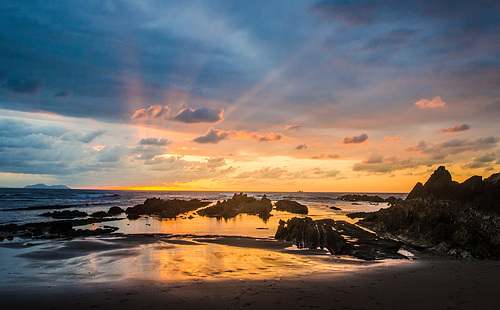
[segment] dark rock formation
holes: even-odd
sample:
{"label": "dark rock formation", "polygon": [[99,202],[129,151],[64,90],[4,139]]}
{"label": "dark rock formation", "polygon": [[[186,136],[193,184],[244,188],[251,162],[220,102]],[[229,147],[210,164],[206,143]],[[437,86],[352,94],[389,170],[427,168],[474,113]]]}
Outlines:
{"label": "dark rock formation", "polygon": [[346,215],[346,216],[352,219],[359,218],[365,218],[371,214],[375,213],[373,212],[352,212],[347,214]]}
{"label": "dark rock formation", "polygon": [[166,218],[174,218],[179,214],[187,212],[196,210],[209,204],[210,202],[205,201],[201,201],[197,199],[193,199],[188,201],[175,199],[173,200],[164,200],[157,198],[147,198],[143,204],[136,205],[136,206],[127,208],[125,212],[127,213],[129,218],[132,216],[132,218],[137,217],[140,215],[155,215]]}
{"label": "dark rock formation", "polygon": [[231,218],[241,213],[244,213],[252,215],[257,215],[261,218],[268,219],[272,210],[272,202],[264,195],[260,201],[253,197],[249,197],[245,194],[242,193],[238,194],[235,193],[231,199],[222,202],[218,201],[215,205],[199,210],[197,213],[202,216],[225,218]]}
{"label": "dark rock formation", "polygon": [[91,217],[95,217],[100,218],[109,216],[111,215],[104,211],[98,211],[96,212],[95,212],[90,215]]}
{"label": "dark rock formation", "polygon": [[342,200],[349,201],[359,201],[378,202],[384,202],[387,201],[383,198],[377,195],[372,196],[364,194],[363,195],[355,194],[347,194],[349,195],[344,195],[340,197]]}
{"label": "dark rock formation", "polygon": [[500,259],[500,174],[495,174],[484,180],[478,176],[474,176],[462,183],[452,181],[451,174],[443,167],[439,167],[424,185],[418,182],[405,201],[397,201],[388,208],[371,213],[363,214],[365,218],[358,223],[375,231],[388,233],[408,239],[417,244],[435,249],[448,254],[463,257],[470,257],[496,259]]}
{"label": "dark rock formation", "polygon": [[344,239],[333,227],[334,221],[329,219],[313,221],[310,217],[302,218],[294,217],[286,222],[281,219],[275,237],[276,239],[290,241],[299,248],[304,248],[315,249],[319,247],[323,249],[324,247],[332,254],[338,254],[346,244]]}
{"label": "dark rock formation", "polygon": [[46,212],[41,214],[38,216],[50,217],[58,219],[71,219],[77,217],[86,217],[88,214],[84,212],[76,210],[66,210],[62,211]]}
{"label": "dark rock formation", "polygon": [[117,215],[121,214],[125,212],[122,208],[114,206],[115,207],[112,207],[108,210],[108,214],[113,215]]}
{"label": "dark rock formation", "polygon": [[357,223],[380,233],[385,232],[410,240],[414,243],[427,247],[433,248],[447,254],[463,257],[468,257],[500,259],[500,220],[498,216],[492,213],[486,213],[469,205],[461,205],[451,201],[431,199],[411,199],[385,209],[369,214]]}
{"label": "dark rock formation", "polygon": [[[335,221],[330,219],[316,220],[307,217],[305,218],[292,218],[286,222],[281,220],[277,231],[275,235],[275,239],[290,241],[299,248],[306,248],[315,249],[318,247],[327,249],[332,254],[350,255],[365,260],[371,260],[389,258],[395,258],[400,259],[405,257],[398,253],[402,245],[400,242],[380,237],[357,226],[344,221]],[[343,238],[348,235],[348,239]]]}
{"label": "dark rock formation", "polygon": [[425,199],[430,198],[450,201],[462,204],[469,204],[474,207],[489,212],[494,212],[500,215],[500,173],[491,176],[483,181],[481,176],[473,176],[462,183],[453,181],[450,173],[441,165],[431,176],[425,184],[417,183],[405,200],[418,199]]}
{"label": "dark rock formation", "polygon": [[308,207],[297,202],[290,200],[280,200],[275,203],[276,209],[278,211],[286,211],[292,213],[304,214],[308,214]]}
{"label": "dark rock formation", "polygon": [[333,210],[341,210],[341,208],[334,206],[330,206],[329,208]]}

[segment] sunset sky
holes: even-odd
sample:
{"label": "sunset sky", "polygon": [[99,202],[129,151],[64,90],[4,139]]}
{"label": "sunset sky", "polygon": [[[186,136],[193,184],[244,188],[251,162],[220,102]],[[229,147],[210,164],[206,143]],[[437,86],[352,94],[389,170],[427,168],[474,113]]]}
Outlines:
{"label": "sunset sky", "polygon": [[500,1],[287,1],[98,1],[13,1],[0,2],[0,187],[21,187],[32,183],[64,184],[74,188],[106,188],[255,191],[341,191],[408,192],[417,181],[425,181],[435,168],[444,164],[458,182],[472,175],[488,176],[500,171]]}

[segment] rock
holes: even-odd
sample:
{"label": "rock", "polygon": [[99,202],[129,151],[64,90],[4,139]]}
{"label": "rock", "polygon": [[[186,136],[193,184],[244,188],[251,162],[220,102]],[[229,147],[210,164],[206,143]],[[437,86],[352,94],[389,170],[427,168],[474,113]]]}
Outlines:
{"label": "rock", "polygon": [[463,198],[470,195],[463,193],[467,186],[463,186],[457,182],[452,180],[451,174],[446,170],[444,166],[440,166],[430,177],[424,185],[417,183],[414,188],[409,194],[406,199],[408,200],[420,198],[431,198],[464,202],[465,202]]}
{"label": "rock", "polygon": [[108,214],[113,215],[117,215],[121,214],[125,212],[122,208],[115,206],[112,207],[108,210]]}
{"label": "rock", "polygon": [[446,200],[463,204],[469,204],[474,207],[485,211],[500,214],[500,173],[494,174],[483,181],[481,176],[473,176],[462,183],[452,181],[450,173],[442,166],[435,171],[424,185],[417,183],[405,200],[418,199],[426,199],[430,198],[437,199]]}
{"label": "rock", "polygon": [[11,241],[15,238],[11,235],[8,235],[6,238],[7,240]]}
{"label": "rock", "polygon": [[109,216],[110,215],[106,212],[102,211],[98,211],[93,213],[89,216],[93,217],[97,217],[100,218]]}
{"label": "rock", "polygon": [[304,248],[315,249],[319,247],[321,248],[325,248],[332,254],[340,253],[346,243],[344,239],[333,227],[333,220],[319,220],[313,221],[310,217],[302,218],[294,217],[286,222],[281,219],[275,237],[276,239],[290,241],[299,248]]}
{"label": "rock", "polygon": [[77,217],[86,217],[88,214],[84,212],[77,210],[64,210],[62,211],[46,212],[39,215],[40,216],[50,217],[58,219],[71,219]]}
{"label": "rock", "polygon": [[349,201],[359,201],[378,202],[385,202],[385,199],[381,197],[376,195],[374,196],[370,196],[365,194],[361,195],[357,194],[347,194],[349,195],[344,195],[340,197],[342,200]]}
{"label": "rock", "polygon": [[290,200],[280,200],[275,203],[276,209],[278,211],[286,211],[292,213],[304,214],[308,214],[308,207],[297,202]]}
{"label": "rock", "polygon": [[140,218],[140,215],[136,214],[128,214],[127,217],[129,220],[136,220]]}
{"label": "rock", "polygon": [[330,206],[329,208],[333,210],[341,210],[341,208],[334,206]]}
{"label": "rock", "polygon": [[3,242],[4,241],[4,237],[2,236],[0,236],[0,242]]}
{"label": "rock", "polygon": [[72,231],[72,223],[65,221],[56,221],[51,223],[51,227],[49,231],[49,233],[57,233],[55,234],[67,233],[68,231]]}
{"label": "rock", "polygon": [[365,218],[369,216],[369,215],[373,213],[374,212],[353,212],[346,214],[346,216],[352,219],[359,218]]}
{"label": "rock", "polygon": [[244,213],[252,215],[256,215],[263,219],[268,219],[272,210],[272,202],[264,195],[260,201],[253,197],[249,197],[245,194],[242,193],[238,194],[235,193],[232,198],[222,202],[218,201],[215,205],[199,210],[197,213],[202,216],[222,218],[231,218],[241,213]]}
{"label": "rock", "polygon": [[211,203],[206,201],[201,201],[197,199],[193,199],[188,201],[175,199],[171,200],[164,200],[157,198],[147,198],[143,204],[140,204],[133,207],[127,208],[125,212],[129,215],[135,215],[133,216],[144,215],[155,215],[166,218],[174,218],[178,215],[182,213],[194,211]]}

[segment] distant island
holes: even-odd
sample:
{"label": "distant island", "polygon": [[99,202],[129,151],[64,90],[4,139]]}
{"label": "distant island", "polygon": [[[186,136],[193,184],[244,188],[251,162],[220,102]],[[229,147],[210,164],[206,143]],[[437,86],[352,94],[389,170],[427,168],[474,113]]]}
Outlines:
{"label": "distant island", "polygon": [[53,185],[49,186],[42,183],[38,183],[40,184],[30,185],[28,185],[23,188],[30,189],[72,189],[67,186],[63,185]]}

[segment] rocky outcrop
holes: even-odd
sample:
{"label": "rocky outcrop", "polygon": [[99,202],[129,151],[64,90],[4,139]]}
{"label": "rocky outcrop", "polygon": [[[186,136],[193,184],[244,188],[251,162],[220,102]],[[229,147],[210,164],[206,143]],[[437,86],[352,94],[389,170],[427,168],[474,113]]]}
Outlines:
{"label": "rocky outcrop", "polygon": [[276,210],[279,211],[284,211],[292,213],[303,214],[308,214],[308,207],[297,202],[290,200],[280,200],[275,203]]}
{"label": "rocky outcrop", "polygon": [[172,200],[164,200],[157,198],[147,198],[143,204],[136,205],[136,206],[127,208],[125,211],[129,218],[137,218],[141,215],[156,215],[165,218],[174,218],[178,215],[182,213],[194,211],[211,203],[206,201],[201,201],[197,199],[188,200],[180,200],[176,199]]}
{"label": "rocky outcrop", "polygon": [[495,174],[483,181],[481,177],[475,175],[462,183],[452,181],[451,174],[443,167],[439,167],[424,185],[419,182],[405,200],[394,203],[390,208],[382,209],[376,212],[353,215],[365,217],[357,223],[380,233],[389,233],[409,240],[413,243],[437,250],[444,253],[456,256],[495,259],[500,259],[500,174]]}
{"label": "rocky outcrop", "polygon": [[108,210],[108,214],[113,215],[117,215],[121,214],[125,212],[122,208],[115,206],[112,207]]}
{"label": "rocky outcrop", "polygon": [[437,199],[455,202],[462,204],[468,204],[476,208],[489,212],[494,212],[500,215],[500,173],[491,176],[483,181],[481,176],[473,176],[462,183],[457,182],[452,180],[451,174],[446,170],[444,166],[440,166],[430,177],[424,185],[417,183],[405,200],[420,199]]}
{"label": "rocky outcrop", "polygon": [[275,235],[275,239],[290,241],[299,248],[307,248],[312,249],[321,248],[325,248],[332,254],[348,255],[365,260],[373,260],[389,258],[401,259],[405,257],[397,252],[402,248],[402,243],[386,238],[382,238],[355,225],[344,221],[335,221],[331,219],[313,220],[310,218],[299,218],[295,217],[287,221],[280,220],[279,226]]}
{"label": "rocky outcrop", "polygon": [[290,241],[299,248],[304,248],[315,249],[319,247],[323,249],[324,247],[332,254],[338,254],[346,244],[345,240],[333,227],[334,221],[329,219],[323,220],[319,220],[313,221],[310,217],[302,218],[294,217],[286,222],[281,219],[274,239]]}
{"label": "rocky outcrop", "polygon": [[215,205],[199,210],[197,213],[202,216],[222,218],[231,218],[241,213],[260,216],[260,218],[267,219],[271,216],[270,213],[272,210],[272,203],[265,195],[259,200],[253,197],[249,197],[245,194],[241,193],[239,194],[235,193],[232,198],[221,202],[219,200]]}
{"label": "rocky outcrop", "polygon": [[78,217],[86,217],[88,214],[84,212],[76,210],[66,210],[62,211],[46,212],[41,214],[38,216],[50,217],[58,219],[72,219]]}
{"label": "rocky outcrop", "polygon": [[385,202],[385,199],[377,195],[372,196],[364,194],[360,195],[361,194],[348,194],[340,197],[340,199],[347,201],[359,201],[378,202]]}

